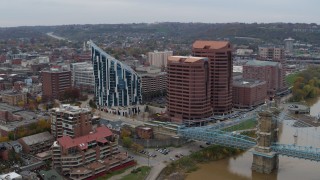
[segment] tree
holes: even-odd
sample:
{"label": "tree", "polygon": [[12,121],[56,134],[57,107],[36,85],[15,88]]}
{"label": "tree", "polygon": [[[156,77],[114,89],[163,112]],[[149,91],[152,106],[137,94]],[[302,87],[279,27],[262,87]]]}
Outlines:
{"label": "tree", "polygon": [[131,148],[133,151],[138,152],[144,149],[145,148],[141,145],[136,143],[132,143]]}
{"label": "tree", "polygon": [[129,148],[132,146],[132,142],[133,143],[131,138],[129,137],[125,137],[122,139],[123,145],[124,147]]}
{"label": "tree", "polygon": [[80,90],[77,88],[69,88],[67,89],[63,92],[61,98],[59,99],[64,100],[71,101],[73,102],[80,97]]}
{"label": "tree", "polygon": [[24,107],[25,103],[24,101],[19,101],[18,104],[19,107]]}

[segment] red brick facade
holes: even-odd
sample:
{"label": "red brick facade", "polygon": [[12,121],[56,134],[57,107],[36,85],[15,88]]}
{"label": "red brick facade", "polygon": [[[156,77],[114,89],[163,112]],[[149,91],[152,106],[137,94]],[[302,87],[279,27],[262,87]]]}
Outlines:
{"label": "red brick facade", "polygon": [[193,45],[192,50],[193,56],[201,57],[205,57],[209,58],[208,65],[209,63],[209,74],[211,98],[211,106],[214,114],[221,115],[230,113],[232,110],[232,66],[232,48],[230,43],[226,41],[195,41]]}
{"label": "red brick facade", "polygon": [[167,76],[167,106],[168,114],[173,122],[180,123],[200,123],[206,118],[212,116],[212,109],[210,105],[210,86],[208,66],[208,58],[175,56],[168,57]]}

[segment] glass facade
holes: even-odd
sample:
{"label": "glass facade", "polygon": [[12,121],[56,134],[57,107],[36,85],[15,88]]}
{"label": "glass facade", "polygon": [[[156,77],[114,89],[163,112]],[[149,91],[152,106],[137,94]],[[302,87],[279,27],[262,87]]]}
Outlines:
{"label": "glass facade", "polygon": [[123,107],[141,104],[142,99],[141,90],[141,79],[139,75],[131,68],[123,63],[117,60],[105,52],[91,41],[89,41],[90,47],[91,45],[92,60],[94,72],[95,86],[95,92],[96,104],[101,107],[108,107],[121,106]]}

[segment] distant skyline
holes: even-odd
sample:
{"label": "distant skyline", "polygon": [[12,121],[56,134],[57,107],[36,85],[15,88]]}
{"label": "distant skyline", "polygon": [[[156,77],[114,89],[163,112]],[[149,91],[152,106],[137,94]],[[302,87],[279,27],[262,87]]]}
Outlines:
{"label": "distant skyline", "polygon": [[238,22],[249,23],[270,23],[274,22],[295,23],[315,23],[320,24],[320,15],[319,10],[320,4],[320,0],[269,0],[267,1],[255,0],[177,0],[0,0],[0,27],[47,25],[82,24],[106,24],[129,23],[143,23],[166,22],[193,22],[216,23]]}

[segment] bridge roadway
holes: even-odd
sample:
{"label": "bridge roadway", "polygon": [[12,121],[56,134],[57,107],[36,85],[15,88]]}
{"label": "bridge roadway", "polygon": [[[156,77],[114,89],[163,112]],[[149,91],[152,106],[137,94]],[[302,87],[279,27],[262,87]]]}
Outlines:
{"label": "bridge roadway", "polygon": [[[245,150],[253,148],[257,144],[255,139],[248,136],[238,134],[231,132],[227,132],[220,130],[240,123],[246,120],[239,119],[235,122],[218,123],[214,125],[201,127],[189,127],[191,128],[183,127],[178,128],[178,135],[185,138],[194,140],[199,141],[209,142],[213,144],[221,145],[223,146],[236,148]],[[314,161],[320,161],[320,148],[316,148],[304,146],[291,145],[285,144],[280,144],[276,143],[271,146],[271,149],[279,155],[287,156],[292,157]],[[284,118],[284,113],[281,113],[279,119]]]}

